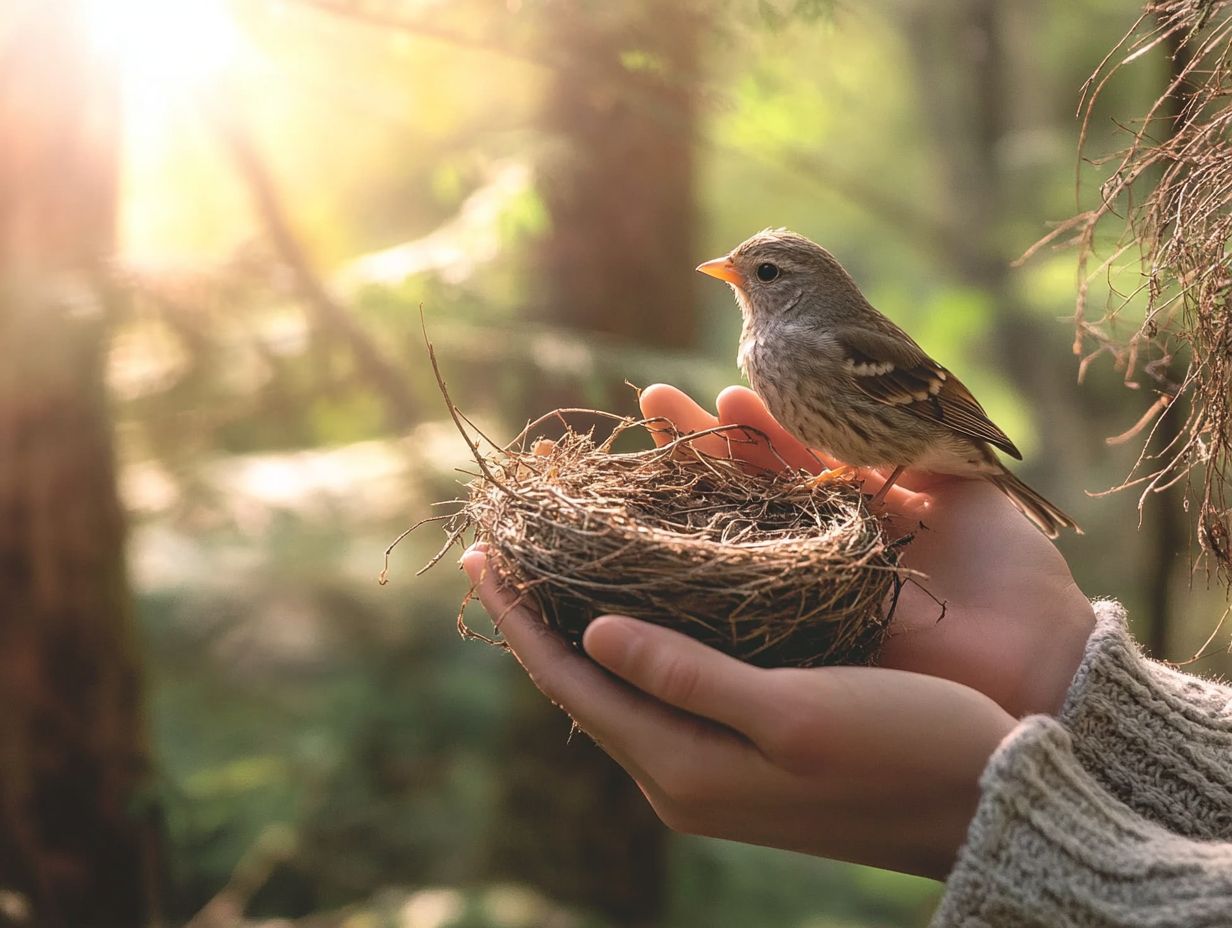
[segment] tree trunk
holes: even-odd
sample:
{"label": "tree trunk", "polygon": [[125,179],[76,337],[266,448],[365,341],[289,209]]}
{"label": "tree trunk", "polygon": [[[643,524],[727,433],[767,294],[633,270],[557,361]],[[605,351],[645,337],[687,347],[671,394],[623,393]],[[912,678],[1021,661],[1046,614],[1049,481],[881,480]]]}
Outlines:
{"label": "tree trunk", "polygon": [[[1180,556],[1188,541],[1185,525],[1185,486],[1178,484],[1150,497],[1150,512],[1144,513],[1143,523],[1149,542],[1145,547],[1145,562],[1142,570],[1144,598],[1147,610],[1144,643],[1150,655],[1159,660],[1171,659],[1171,630],[1174,624],[1173,599],[1180,576]],[[1185,411],[1178,402],[1164,411],[1153,439],[1157,454],[1180,438]],[[1172,33],[1165,42],[1171,62],[1165,76],[1169,86],[1185,72],[1191,61],[1191,47],[1181,44],[1180,33]],[[1161,132],[1170,136],[1187,103],[1187,90],[1182,83],[1171,95]],[[1171,382],[1177,383],[1181,380],[1170,369],[1165,373]]]}
{"label": "tree trunk", "polygon": [[553,145],[541,168],[541,187],[552,225],[541,246],[538,289],[543,314],[553,323],[585,331],[605,333],[656,347],[678,349],[692,348],[698,331],[694,300],[694,140],[699,19],[690,4],[599,4],[561,0],[547,8],[546,42],[557,65],[540,122]]}
{"label": "tree trunk", "polygon": [[[952,262],[966,281],[990,294],[999,312],[994,344],[990,346],[1002,369],[1022,393],[1050,415],[1046,427],[1038,430],[1041,449],[1030,461],[1040,483],[1047,486],[1064,473],[1081,473],[1080,458],[1094,459],[1102,452],[1090,427],[1092,397],[1073,388],[1073,361],[1047,347],[1069,337],[1046,321],[1032,316],[1015,292],[1009,262],[1019,248],[1007,249],[1000,240],[1009,218],[1031,192],[1015,188],[1003,166],[1003,144],[1022,108],[1020,99],[1027,91],[1012,85],[1010,59],[1015,47],[1032,47],[1029,40],[1013,42],[1014,26],[1021,28],[1032,11],[993,0],[947,0],[913,5],[908,34],[921,102],[939,150],[947,155],[940,165],[951,224],[968,228],[967,247]],[[1177,486],[1152,501],[1152,511],[1146,515],[1148,542],[1142,546],[1144,559],[1140,592],[1150,616],[1144,637],[1154,657],[1167,656],[1172,601],[1185,535],[1181,523],[1183,487]],[[1182,409],[1169,410],[1159,428],[1157,447],[1164,447],[1179,427]],[[1184,66],[1184,51],[1172,46],[1174,68],[1169,79]],[[1183,99],[1176,99],[1173,112],[1178,112]]]}
{"label": "tree trunk", "polygon": [[[695,262],[693,185],[696,70],[700,24],[691,4],[614,4],[559,2],[546,7],[544,56],[554,67],[541,123],[552,143],[539,175],[551,226],[541,245],[535,278],[540,317],[554,325],[653,347],[682,350],[692,347],[698,334],[692,268]],[[632,780],[584,735],[567,742],[568,719],[520,680],[511,725],[500,831],[494,845],[498,872],[531,883],[558,899],[601,914],[621,925],[660,925],[666,896],[665,868],[666,833]],[[592,377],[581,397],[578,384],[537,384],[527,414],[593,402],[618,410],[628,405],[624,385]]]}
{"label": "tree trunk", "polygon": [[115,78],[88,53],[77,4],[64,0],[21,3],[0,48],[0,305],[0,707],[0,889],[22,896],[28,923],[41,926],[136,926],[151,922],[156,829],[143,798],[149,772],[141,710],[141,691],[123,551],[123,515],[118,501],[103,374],[107,304],[101,284],[103,264],[112,248],[117,184],[118,112]]}
{"label": "tree trunk", "polygon": [[1022,248],[1006,246],[1006,224],[1016,205],[1012,185],[1003,166],[1004,139],[1014,127],[1015,95],[1024,92],[1009,87],[1009,57],[1005,39],[1011,12],[996,0],[946,0],[940,3],[922,2],[909,8],[906,33],[922,109],[933,136],[943,194],[939,207],[947,216],[949,227],[967,230],[949,263],[966,283],[988,294],[998,314],[987,348],[1015,387],[1048,415],[1047,427],[1038,429],[1040,448],[1032,460],[1033,479],[1045,485],[1055,482],[1059,474],[1074,472],[1078,453],[1089,436],[1072,393],[1073,362],[1063,349],[1070,339],[1061,329],[1033,316],[1017,293],[1011,274],[1011,262]]}

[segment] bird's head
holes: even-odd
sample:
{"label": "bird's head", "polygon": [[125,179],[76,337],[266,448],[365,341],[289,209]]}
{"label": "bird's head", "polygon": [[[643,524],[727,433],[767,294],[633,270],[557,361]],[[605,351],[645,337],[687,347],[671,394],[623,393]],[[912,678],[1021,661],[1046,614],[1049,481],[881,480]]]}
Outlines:
{"label": "bird's head", "polygon": [[725,256],[700,264],[696,270],[731,284],[744,313],[756,319],[768,320],[804,312],[829,316],[839,315],[863,302],[863,298],[851,277],[828,251],[802,235],[781,228],[764,230],[747,239]]}

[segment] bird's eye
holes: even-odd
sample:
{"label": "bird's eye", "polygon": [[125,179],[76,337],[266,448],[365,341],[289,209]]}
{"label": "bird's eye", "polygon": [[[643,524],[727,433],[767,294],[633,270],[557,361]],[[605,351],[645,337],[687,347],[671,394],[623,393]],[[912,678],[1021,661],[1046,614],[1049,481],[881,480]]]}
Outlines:
{"label": "bird's eye", "polygon": [[763,282],[771,282],[780,276],[780,270],[778,266],[772,263],[767,262],[759,265],[756,270],[756,274],[759,280]]}

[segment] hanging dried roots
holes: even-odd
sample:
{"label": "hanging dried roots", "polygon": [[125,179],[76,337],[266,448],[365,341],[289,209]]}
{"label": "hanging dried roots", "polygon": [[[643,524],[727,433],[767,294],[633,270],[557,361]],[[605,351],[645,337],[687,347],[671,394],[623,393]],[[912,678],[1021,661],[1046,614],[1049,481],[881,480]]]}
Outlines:
{"label": "hanging dried roots", "polygon": [[[1143,502],[1149,494],[1183,482],[1187,491],[1186,509],[1196,502],[1198,542],[1232,586],[1232,555],[1229,550],[1229,478],[1232,472],[1232,169],[1232,0],[1148,0],[1139,19],[1100,65],[1083,90],[1084,139],[1096,100],[1115,72],[1159,47],[1171,61],[1171,82],[1136,126],[1128,148],[1112,159],[1113,169],[1101,188],[1099,205],[1062,225],[1046,241],[1074,231],[1083,273],[1077,307],[1075,352],[1084,356],[1082,369],[1099,355],[1111,355],[1132,386],[1142,372],[1152,381],[1159,397],[1133,430],[1110,441],[1143,440],[1143,450],[1135,469],[1123,485],[1140,487]],[[1128,295],[1115,292],[1105,312],[1094,316],[1087,304],[1087,268],[1095,253],[1096,232],[1110,222],[1121,227],[1119,244],[1098,270],[1107,270],[1126,252],[1141,259],[1143,287]],[[1112,322],[1143,291],[1147,302],[1142,319],[1128,338],[1114,336]]]}

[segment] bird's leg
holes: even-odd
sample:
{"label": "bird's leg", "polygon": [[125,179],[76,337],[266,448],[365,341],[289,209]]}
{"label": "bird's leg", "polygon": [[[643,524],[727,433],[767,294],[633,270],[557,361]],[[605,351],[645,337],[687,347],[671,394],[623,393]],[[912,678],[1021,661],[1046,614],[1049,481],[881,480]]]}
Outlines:
{"label": "bird's leg", "polygon": [[838,466],[824,470],[807,481],[806,485],[810,490],[814,490],[826,483],[843,478],[855,473],[855,468],[848,465],[838,465]]}
{"label": "bird's leg", "polygon": [[902,474],[905,469],[905,465],[900,465],[895,468],[891,474],[886,480],[883,485],[872,498],[869,505],[872,507],[877,505],[882,502],[889,491]]}

